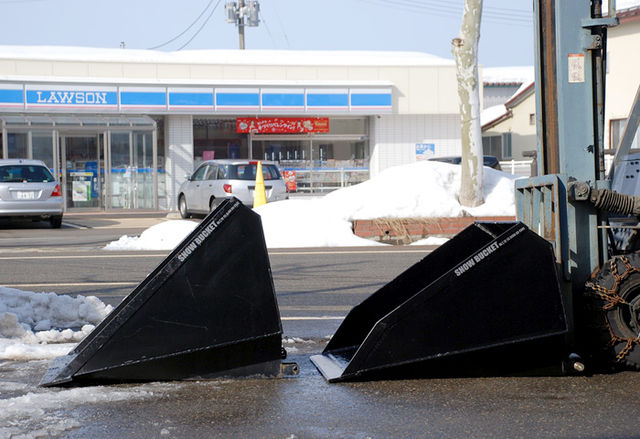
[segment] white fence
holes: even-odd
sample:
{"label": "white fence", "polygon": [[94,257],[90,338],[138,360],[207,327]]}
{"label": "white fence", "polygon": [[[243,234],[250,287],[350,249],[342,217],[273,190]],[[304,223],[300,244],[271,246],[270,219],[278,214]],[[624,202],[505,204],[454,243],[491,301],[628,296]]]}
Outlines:
{"label": "white fence", "polygon": [[515,175],[527,177],[531,177],[531,166],[532,160],[523,160],[519,161],[515,160],[508,160],[506,161],[500,161],[500,165],[503,172],[506,172]]}

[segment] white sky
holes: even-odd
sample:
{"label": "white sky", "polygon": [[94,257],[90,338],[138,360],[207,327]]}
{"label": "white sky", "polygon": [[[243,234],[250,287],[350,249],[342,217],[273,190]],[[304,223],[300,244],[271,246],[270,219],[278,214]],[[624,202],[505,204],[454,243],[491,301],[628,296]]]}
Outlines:
{"label": "white sky", "polygon": [[[224,4],[227,0],[221,1],[205,25],[204,22],[219,0],[189,0],[178,2],[171,0],[0,0],[0,9],[3,25],[0,29],[0,43],[7,45],[63,45],[119,48],[122,41],[131,49],[148,49],[172,40],[195,22],[189,30],[170,44],[162,46],[160,50],[174,51],[183,46],[187,49],[238,49],[238,36],[235,25],[225,22]],[[420,51],[451,59],[451,40],[459,34],[463,0],[322,0],[260,0],[262,23],[256,28],[246,28],[246,48],[253,49]],[[479,55],[481,64],[492,66],[533,65],[533,31],[530,0],[484,0],[484,11]],[[195,20],[204,11],[202,19]]]}
{"label": "white sky", "polygon": [[[5,45],[53,45],[119,48],[122,41],[129,49],[146,49],[162,45],[158,50],[171,51],[181,49],[238,49],[238,37],[235,25],[225,22],[224,0],[189,0],[178,2],[171,0],[0,0],[0,11],[3,21],[0,31],[0,42]],[[262,24],[254,28],[246,28],[246,49],[353,50],[420,51],[451,59],[451,39],[459,34],[463,0],[260,0]],[[531,0],[484,0],[479,55],[480,63],[488,67],[533,65],[533,28]],[[640,0],[617,0],[618,10],[640,5]]]}

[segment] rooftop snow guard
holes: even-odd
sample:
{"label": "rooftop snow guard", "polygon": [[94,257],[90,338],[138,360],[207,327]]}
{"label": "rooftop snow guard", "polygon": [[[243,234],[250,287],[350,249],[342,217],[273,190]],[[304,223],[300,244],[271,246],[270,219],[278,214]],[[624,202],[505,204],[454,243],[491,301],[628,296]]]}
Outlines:
{"label": "rooftop snow guard", "polygon": [[312,356],[311,360],[329,382],[356,380],[419,377],[559,373],[565,356],[565,339],[567,323],[551,244],[520,223],[485,223],[477,222],[431,253],[351,310],[321,355]]}
{"label": "rooftop snow guard", "polygon": [[46,386],[102,383],[211,378],[222,376],[262,375],[275,376],[280,375],[283,357],[281,343],[282,329],[260,217],[235,199],[224,202],[213,212],[145,279],[68,355],[55,359],[39,385]]}

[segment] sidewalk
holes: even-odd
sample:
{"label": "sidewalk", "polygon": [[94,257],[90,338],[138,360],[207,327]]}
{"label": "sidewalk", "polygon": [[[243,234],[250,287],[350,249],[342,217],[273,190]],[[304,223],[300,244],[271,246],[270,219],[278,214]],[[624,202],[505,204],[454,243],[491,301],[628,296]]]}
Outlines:
{"label": "sidewalk", "polygon": [[180,219],[179,213],[175,212],[151,210],[146,211],[134,210],[136,211],[114,210],[107,211],[74,211],[65,213],[63,217],[63,224],[83,228],[97,229],[104,228],[126,228],[130,229],[139,228],[145,229],[154,225],[170,219]]}

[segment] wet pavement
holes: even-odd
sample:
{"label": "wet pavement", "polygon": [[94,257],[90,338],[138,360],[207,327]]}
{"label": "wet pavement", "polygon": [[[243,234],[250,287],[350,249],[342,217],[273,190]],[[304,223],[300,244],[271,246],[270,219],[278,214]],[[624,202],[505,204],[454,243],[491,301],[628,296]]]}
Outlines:
{"label": "wet pavement", "polygon": [[7,390],[21,398],[30,397],[35,401],[50,399],[50,406],[44,407],[36,403],[34,410],[5,424],[5,434],[12,426],[25,437],[35,433],[71,438],[281,438],[394,438],[415,437],[534,438],[543,437],[566,438],[638,438],[639,395],[640,385],[637,374],[630,372],[589,377],[481,378],[404,380],[333,384],[327,384],[308,360],[308,354],[319,351],[322,344],[307,341],[294,344],[298,352],[288,358],[301,364],[301,373],[297,378],[277,379],[248,379],[136,384],[70,389],[36,389],[35,384],[48,365],[44,361],[3,365],[0,374],[3,398]]}
{"label": "wet pavement", "polygon": [[[248,379],[131,384],[80,388],[37,388],[50,361],[0,361],[0,438],[64,437],[69,438],[266,438],[283,439],[306,438],[539,438],[640,438],[640,374],[630,372],[586,377],[512,377],[391,380],[334,384],[327,384],[308,359],[322,349],[347,310],[422,255],[418,253],[393,253],[389,250],[346,252],[334,249],[270,252],[289,358],[300,365],[300,376],[283,379]],[[151,223],[164,220],[163,216],[132,217],[68,216],[69,227],[53,232],[45,228],[0,230],[3,277],[23,286],[27,282],[49,282],[48,290],[78,292],[103,286],[105,294],[113,294],[112,300],[120,300],[163,256],[138,253],[125,256],[95,254],[95,243],[130,230],[139,233]],[[114,281],[130,281],[132,285],[116,287]]]}

